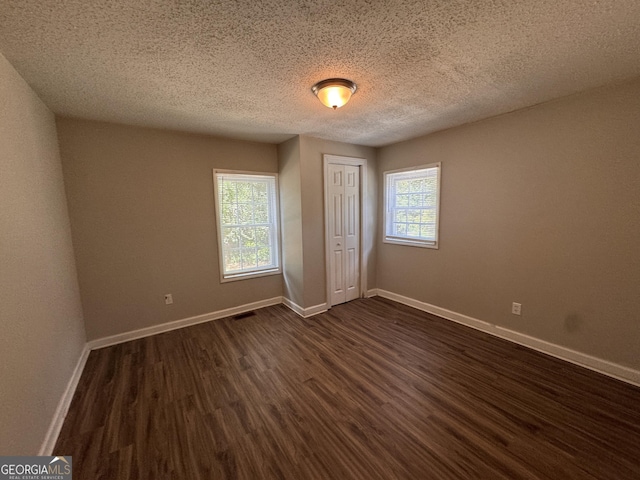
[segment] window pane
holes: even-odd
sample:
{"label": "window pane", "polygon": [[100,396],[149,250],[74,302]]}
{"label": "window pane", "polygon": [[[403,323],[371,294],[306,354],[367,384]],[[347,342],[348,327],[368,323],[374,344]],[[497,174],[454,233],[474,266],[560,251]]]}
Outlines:
{"label": "window pane", "polygon": [[405,207],[409,206],[409,197],[411,197],[407,194],[396,195],[396,202],[395,202],[397,207]]}
{"label": "window pane", "polygon": [[240,249],[230,249],[225,252],[224,260],[225,264],[225,272],[240,271],[241,269],[241,258]]}
{"label": "window pane", "polygon": [[414,207],[420,207],[422,204],[422,196],[419,194],[411,194],[408,199],[409,205],[409,206]]}
{"label": "window pane", "polygon": [[421,217],[421,223],[433,224],[435,225],[436,214],[434,209],[424,209],[420,212],[422,212]]}
{"label": "window pane", "polygon": [[267,182],[257,182],[253,184],[253,194],[256,202],[266,202],[268,193],[268,186]]}
{"label": "window pane", "polygon": [[239,248],[240,246],[239,232],[237,228],[226,227],[222,229],[222,238],[223,244],[225,249]]}
{"label": "window pane", "polygon": [[433,193],[426,194],[424,195],[424,199],[423,206],[435,207],[437,203],[437,196],[436,192],[431,192]]}
{"label": "window pane", "polygon": [[237,223],[237,210],[234,204],[224,203],[221,206],[222,222],[224,225],[233,224]]}
{"label": "window pane", "polygon": [[255,248],[242,248],[242,269],[252,269],[257,266],[257,254]]}
{"label": "window pane", "polygon": [[222,195],[221,201],[224,205],[224,203],[236,203],[236,187],[234,183],[230,182],[226,182],[220,181],[221,186],[222,190],[221,196]]}
{"label": "window pane", "polygon": [[240,236],[241,242],[242,247],[255,247],[255,228],[251,227],[244,227],[239,229]]}
{"label": "window pane", "polygon": [[253,224],[253,205],[249,203],[243,204],[238,204],[238,218],[237,223],[242,225]]}
{"label": "window pane", "polygon": [[254,220],[256,224],[263,223],[268,223],[269,221],[268,209],[269,205],[265,202],[266,203],[260,203],[255,205],[254,210]]}
{"label": "window pane", "polygon": [[271,257],[270,248],[266,247],[268,248],[260,248],[257,250],[258,262],[258,266],[267,266],[271,265],[272,260]]}
{"label": "window pane", "polygon": [[404,223],[401,224],[397,223],[395,224],[394,225],[394,235],[399,236],[405,236],[407,233],[407,225]]}
{"label": "window pane", "polygon": [[407,236],[414,237],[419,237],[420,235],[420,224],[412,223],[410,223],[407,228]]}
{"label": "window pane", "polygon": [[269,227],[257,227],[255,231],[256,245],[259,246],[264,246],[268,247],[270,243],[270,231]]}
{"label": "window pane", "polygon": [[435,232],[434,231],[434,225],[421,225],[420,230],[420,236],[424,238],[429,238],[433,236]]}
{"label": "window pane", "polygon": [[251,182],[243,182],[237,181],[239,182],[235,182],[237,191],[237,201],[240,203],[248,203],[252,202],[252,186]]}
{"label": "window pane", "polygon": [[423,190],[424,183],[423,179],[414,179],[409,182],[410,192],[422,192]]}
{"label": "window pane", "polygon": [[400,180],[396,182],[396,194],[400,194],[407,193],[410,191],[410,185],[408,181],[404,181]]}

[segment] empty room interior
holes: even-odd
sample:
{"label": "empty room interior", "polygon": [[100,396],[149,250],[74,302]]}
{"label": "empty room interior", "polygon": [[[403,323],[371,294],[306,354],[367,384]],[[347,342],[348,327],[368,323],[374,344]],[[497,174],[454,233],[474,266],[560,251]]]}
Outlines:
{"label": "empty room interior", "polygon": [[391,1],[354,0],[192,1],[79,1],[5,0],[0,3],[0,322],[0,456],[65,456],[78,479],[639,479],[640,466],[640,4],[637,0]]}

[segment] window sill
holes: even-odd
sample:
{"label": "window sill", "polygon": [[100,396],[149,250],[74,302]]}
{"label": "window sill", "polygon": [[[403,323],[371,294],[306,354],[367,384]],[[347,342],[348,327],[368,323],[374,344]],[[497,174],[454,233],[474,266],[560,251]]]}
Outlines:
{"label": "window sill", "polygon": [[386,237],[383,239],[383,243],[400,245],[416,247],[423,248],[435,249],[439,249],[438,242],[428,242],[411,240],[407,239],[391,238]]}
{"label": "window sill", "polygon": [[221,277],[221,283],[224,283],[236,281],[256,278],[281,274],[281,268],[273,268],[275,269],[263,270],[255,272],[246,272],[234,274],[229,274]]}

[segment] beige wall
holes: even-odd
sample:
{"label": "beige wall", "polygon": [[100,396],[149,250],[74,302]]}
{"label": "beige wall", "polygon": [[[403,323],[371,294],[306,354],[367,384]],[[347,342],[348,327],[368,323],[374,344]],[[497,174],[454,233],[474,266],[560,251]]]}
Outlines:
{"label": "beige wall", "polygon": [[[282,276],[276,275],[221,284],[214,212],[212,168],[277,172],[277,151],[275,145],[247,142],[105,123],[58,118],[58,131],[88,339],[95,339],[282,295]],[[165,305],[163,298],[166,293],[173,293],[174,305]]]}
{"label": "beige wall", "polygon": [[374,244],[376,224],[376,192],[377,185],[376,152],[373,148],[325,140],[303,135],[300,139],[302,191],[302,204],[304,259],[304,307],[307,308],[327,302],[326,293],[326,278],[324,228],[324,184],[323,155],[328,154],[367,159],[368,165],[368,191],[365,196],[369,213],[364,220],[363,228],[366,233],[363,249],[368,265],[367,289],[374,288],[376,283],[375,273],[376,269],[374,250]]}
{"label": "beige wall", "polygon": [[54,116],[6,60],[0,55],[0,175],[0,296],[2,300],[0,311],[1,338],[0,343],[0,455],[33,455],[38,454],[59,402],[73,373],[85,343],[85,336],[57,140]]}
{"label": "beige wall", "polygon": [[[600,89],[484,121],[386,147],[379,151],[380,176],[384,170],[442,161],[440,250],[383,244],[381,230],[378,235],[378,287],[633,368],[640,369],[640,159],[640,79],[624,85]],[[511,315],[511,302],[522,302],[522,317]],[[382,188],[378,206],[382,210]]]}
{"label": "beige wall", "polygon": [[279,175],[279,186],[283,266],[283,296],[301,307],[304,303],[304,281],[303,258],[302,225],[301,183],[300,162],[300,137],[298,136],[278,145]]}

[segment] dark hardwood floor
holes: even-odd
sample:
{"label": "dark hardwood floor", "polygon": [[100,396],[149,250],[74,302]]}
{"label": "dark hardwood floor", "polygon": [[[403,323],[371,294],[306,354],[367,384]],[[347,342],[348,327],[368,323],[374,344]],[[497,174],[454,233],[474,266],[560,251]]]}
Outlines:
{"label": "dark hardwood floor", "polygon": [[309,319],[302,319],[282,305],[257,310],[255,315],[239,319],[227,318],[91,352],[54,453],[73,456],[74,479],[345,479],[616,479],[640,479],[640,389],[388,300],[373,298],[351,302]]}

